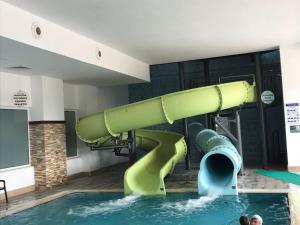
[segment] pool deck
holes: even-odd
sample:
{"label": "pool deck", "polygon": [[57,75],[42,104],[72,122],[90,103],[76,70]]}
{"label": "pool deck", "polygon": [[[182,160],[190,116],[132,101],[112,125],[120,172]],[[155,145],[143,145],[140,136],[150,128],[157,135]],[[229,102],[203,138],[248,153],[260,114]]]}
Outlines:
{"label": "pool deck", "polygon": [[[75,192],[123,192],[123,177],[125,170],[129,167],[129,163],[124,163],[104,168],[98,171],[92,173],[88,176],[84,176],[67,180],[67,184],[50,189],[41,191],[37,191],[31,192],[21,195],[15,197],[9,198],[9,204],[5,204],[4,200],[0,200],[0,218],[4,216],[10,215],[31,207],[48,202],[64,195]],[[291,215],[291,225],[300,225],[300,186],[286,183],[267,177],[255,173],[255,169],[246,169],[244,175],[238,177],[238,189],[240,193],[288,193],[289,199],[289,204]],[[166,178],[165,185],[168,192],[197,192],[197,177],[199,168],[199,164],[192,164],[190,170],[185,170],[185,165],[182,163],[177,165],[172,175]]]}

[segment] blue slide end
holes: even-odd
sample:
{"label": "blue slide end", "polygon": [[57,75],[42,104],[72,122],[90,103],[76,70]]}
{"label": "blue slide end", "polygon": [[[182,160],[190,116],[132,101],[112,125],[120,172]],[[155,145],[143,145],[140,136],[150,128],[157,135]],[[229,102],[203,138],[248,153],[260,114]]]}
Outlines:
{"label": "blue slide end", "polygon": [[198,193],[201,195],[206,195],[212,192],[224,195],[238,195],[237,180],[237,175],[241,167],[242,160],[238,152],[235,147],[227,137],[218,134],[214,131],[209,129],[204,129],[203,125],[199,123],[194,123],[189,126],[191,132],[190,138],[191,142],[195,145],[198,150],[206,153],[202,159],[200,163],[200,169],[198,175]]}

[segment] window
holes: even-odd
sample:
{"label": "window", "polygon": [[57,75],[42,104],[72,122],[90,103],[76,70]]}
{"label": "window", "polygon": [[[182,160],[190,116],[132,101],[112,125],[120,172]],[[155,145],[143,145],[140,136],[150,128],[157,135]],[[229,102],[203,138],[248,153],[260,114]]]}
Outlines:
{"label": "window", "polygon": [[27,110],[5,109],[0,109],[0,169],[25,165],[29,165],[29,154],[28,131],[28,121]]}
{"label": "window", "polygon": [[75,131],[76,121],[76,116],[75,111],[65,111],[65,125],[66,139],[66,143],[67,157],[72,157],[77,156],[77,136]]}

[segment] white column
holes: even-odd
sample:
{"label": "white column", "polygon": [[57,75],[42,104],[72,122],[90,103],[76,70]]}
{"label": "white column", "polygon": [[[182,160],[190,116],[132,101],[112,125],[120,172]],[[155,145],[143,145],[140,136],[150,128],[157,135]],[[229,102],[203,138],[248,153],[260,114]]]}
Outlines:
{"label": "white column", "polygon": [[63,82],[62,80],[54,78],[39,76],[32,76],[31,79],[32,104],[32,108],[30,110],[30,121],[64,121],[64,101]]}
{"label": "white column", "polygon": [[[285,117],[287,118],[286,109],[286,104],[291,103],[300,103],[300,45],[294,45],[290,46],[280,46],[281,67],[282,71],[282,76],[283,92],[285,113]],[[286,118],[286,136],[287,146],[288,164],[289,168],[294,167],[300,168],[300,152],[299,148],[300,144],[300,133],[290,133],[290,123],[289,125]]]}

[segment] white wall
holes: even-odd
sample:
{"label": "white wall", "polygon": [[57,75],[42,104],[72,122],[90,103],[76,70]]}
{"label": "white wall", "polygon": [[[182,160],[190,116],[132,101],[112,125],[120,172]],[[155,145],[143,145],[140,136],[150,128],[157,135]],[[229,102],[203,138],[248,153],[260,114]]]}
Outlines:
{"label": "white wall", "polygon": [[63,85],[63,81],[59,79],[41,76],[31,76],[31,80],[32,102],[32,107],[30,110],[30,121],[64,121],[64,100]]}
{"label": "white wall", "polygon": [[32,186],[35,184],[34,173],[34,167],[30,166],[26,166],[24,167],[16,168],[3,170],[1,171],[0,169],[0,179],[4,179],[6,182],[7,191],[10,191],[18,189],[23,188],[30,186]]}
{"label": "white wall", "polygon": [[44,116],[43,120],[50,121],[54,120],[59,121],[63,121],[64,119],[64,97],[63,86],[63,82],[62,80],[48,77],[42,77],[43,83],[43,98]]}
{"label": "white wall", "polygon": [[80,173],[82,172],[82,157],[80,157],[80,154],[78,157],[74,157],[70,158],[67,159],[67,176],[68,176]]}
{"label": "white wall", "polygon": [[128,86],[126,85],[122,86],[112,87],[105,87],[99,88],[99,101],[100,110],[102,110],[113,107],[125,104],[128,104],[128,98],[129,100],[128,91]]}
{"label": "white wall", "polygon": [[[7,73],[0,72],[0,108],[19,108],[14,106],[12,99],[14,93],[20,90],[25,91],[29,95],[29,99],[31,99],[31,92],[30,77],[26,76],[18,75]],[[27,166],[23,166],[16,168],[0,169],[0,179],[6,180],[7,189],[9,191],[25,187],[34,185],[34,168],[28,164]],[[29,107],[31,101],[29,100]]]}
{"label": "white wall", "polygon": [[[71,109],[76,110],[78,118],[98,111],[102,111],[107,108],[114,107],[119,105],[128,104],[128,90],[127,86],[111,87],[98,87],[86,85],[74,85],[64,83],[64,95],[65,109]],[[112,150],[98,151],[91,151],[82,141],[78,140],[78,157],[68,159],[67,163],[67,167],[68,175],[72,175],[81,172],[90,172],[107,166],[126,161],[129,159],[122,157],[118,157],[113,154]]]}
{"label": "white wall", "polygon": [[78,102],[78,87],[77,85],[67,84],[69,83],[65,83],[63,84],[64,96],[64,108],[67,109],[79,109]]}
{"label": "white wall", "polygon": [[42,121],[44,117],[43,98],[43,93],[42,86],[43,88],[42,81],[42,77],[38,76],[33,76],[30,78],[31,90],[32,107],[30,110],[30,121]]}
{"label": "white wall", "polygon": [[[283,92],[285,111],[286,114],[286,108],[285,104],[290,103],[300,103],[300,45],[280,46],[280,53],[282,74]],[[288,166],[300,166],[300,152],[299,148],[300,144],[300,133],[290,133],[289,125],[286,119],[286,134],[287,144],[288,162]]]}
{"label": "white wall", "polygon": [[[0,35],[7,38],[42,49],[62,55],[84,62],[134,77],[147,81],[150,81],[149,69],[149,65],[112,48],[101,43],[95,41],[56,24],[11,5],[5,2],[0,1]],[[42,31],[42,35],[40,39],[34,38],[31,31],[31,27],[34,22],[39,24]],[[102,56],[100,61],[96,56],[98,47],[101,50]]]}
{"label": "white wall", "polygon": [[32,106],[31,105],[31,92],[30,77],[26,76],[17,75],[9,73],[5,73],[0,71],[0,107],[15,107],[13,103],[13,96],[18,90],[25,91],[29,96],[29,102],[28,107]]}

